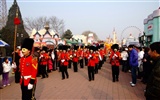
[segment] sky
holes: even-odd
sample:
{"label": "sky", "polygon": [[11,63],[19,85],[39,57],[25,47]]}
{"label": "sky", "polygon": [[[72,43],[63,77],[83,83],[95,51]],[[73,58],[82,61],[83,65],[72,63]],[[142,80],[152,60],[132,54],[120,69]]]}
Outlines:
{"label": "sky", "polygon": [[[36,18],[44,16],[48,17],[55,16],[60,19],[64,20],[65,24],[65,30],[70,29],[73,35],[74,34],[81,34],[85,31],[91,31],[97,34],[98,38],[104,40],[108,37],[113,37],[112,31],[115,29],[117,36],[118,39],[127,38],[131,33],[134,37],[138,37],[140,33],[143,33],[144,29],[144,25],[143,23],[144,19],[148,17],[149,14],[153,13],[154,10],[158,9],[160,5],[159,0],[17,0],[18,5],[19,5],[23,20],[25,18]],[[14,0],[6,0],[7,5],[7,9],[9,10]]]}

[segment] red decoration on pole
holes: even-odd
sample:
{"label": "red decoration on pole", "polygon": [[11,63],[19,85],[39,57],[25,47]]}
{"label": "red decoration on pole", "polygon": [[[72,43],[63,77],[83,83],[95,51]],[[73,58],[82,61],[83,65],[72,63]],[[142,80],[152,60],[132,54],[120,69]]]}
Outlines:
{"label": "red decoration on pole", "polygon": [[14,23],[15,25],[19,25],[20,23],[20,19],[16,17],[15,19],[14,17]]}

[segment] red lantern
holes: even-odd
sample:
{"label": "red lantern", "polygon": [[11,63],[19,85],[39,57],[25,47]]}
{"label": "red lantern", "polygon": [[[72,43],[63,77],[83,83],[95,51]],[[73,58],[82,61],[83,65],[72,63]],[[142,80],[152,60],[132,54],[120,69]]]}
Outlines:
{"label": "red lantern", "polygon": [[20,23],[20,19],[18,18],[14,18],[14,23],[15,25],[19,25]]}

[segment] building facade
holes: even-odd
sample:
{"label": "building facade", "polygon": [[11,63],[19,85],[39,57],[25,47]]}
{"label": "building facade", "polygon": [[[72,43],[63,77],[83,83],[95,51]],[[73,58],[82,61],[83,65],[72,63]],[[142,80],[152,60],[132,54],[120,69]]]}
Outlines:
{"label": "building facade", "polygon": [[42,29],[38,31],[34,29],[33,29],[31,34],[30,37],[30,38],[34,39],[34,47],[41,47],[46,46],[50,48],[54,48],[56,45],[60,43],[60,39],[58,34],[54,34],[56,33],[52,30],[48,29]]}
{"label": "building facade", "polygon": [[157,10],[153,11],[154,12],[149,15],[148,16],[145,20],[144,18],[144,34],[142,38],[142,41],[147,41],[145,43],[147,46],[151,43],[158,41],[160,41],[160,6]]}

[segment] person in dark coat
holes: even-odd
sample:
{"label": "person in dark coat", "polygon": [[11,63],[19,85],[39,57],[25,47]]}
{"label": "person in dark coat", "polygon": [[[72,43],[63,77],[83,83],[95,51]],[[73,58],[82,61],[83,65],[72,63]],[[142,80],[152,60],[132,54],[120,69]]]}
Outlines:
{"label": "person in dark coat", "polygon": [[19,61],[21,57],[20,54],[21,49],[20,46],[17,46],[17,48],[15,52],[15,62],[17,67],[14,69],[15,77],[15,83],[19,83],[20,81],[20,76],[19,65]]}
{"label": "person in dark coat", "polygon": [[150,49],[148,53],[150,56],[154,61],[154,65],[152,71],[150,75],[147,83],[146,90],[145,94],[146,100],[159,100],[160,98],[160,42],[155,42],[150,45]]}

